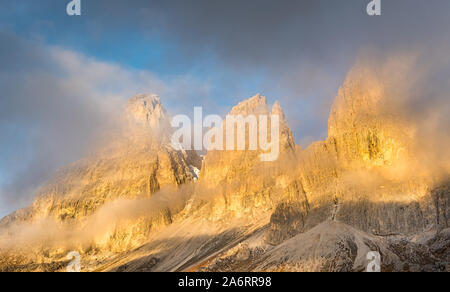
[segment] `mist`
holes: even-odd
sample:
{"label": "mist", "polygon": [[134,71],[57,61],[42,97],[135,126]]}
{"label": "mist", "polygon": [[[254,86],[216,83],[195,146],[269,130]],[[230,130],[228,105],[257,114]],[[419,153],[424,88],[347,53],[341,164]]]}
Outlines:
{"label": "mist", "polygon": [[[142,197],[138,199],[118,199],[104,205],[91,215],[79,221],[61,221],[53,217],[37,218],[32,222],[15,222],[0,231],[0,251],[5,252],[20,250],[24,251],[28,248],[42,248],[56,250],[64,249],[64,251],[73,249],[86,250],[93,248],[102,248],[106,246],[111,248],[111,244],[115,244],[122,248],[128,248],[134,244],[143,244],[139,240],[143,236],[144,240],[154,228],[170,223],[172,214],[176,214],[182,210],[193,193],[194,187],[191,183],[179,188],[167,187],[154,194],[149,198]],[[121,233],[127,235],[134,235],[133,241],[129,242],[122,240],[113,241],[115,236]],[[133,229],[142,222],[142,229]],[[143,222],[138,220],[147,220]]]}
{"label": "mist", "polygon": [[415,171],[420,172],[416,169],[420,167],[422,172],[428,172],[428,175],[447,178],[450,173],[450,120],[450,58],[448,54],[448,47],[439,47],[432,50],[399,50],[391,53],[368,51],[361,55],[357,66],[364,68],[369,74],[363,77],[374,79],[382,85],[384,93],[380,100],[376,102],[381,120],[389,121],[401,131],[409,136],[410,140],[407,146],[410,150],[411,160],[417,163]]}

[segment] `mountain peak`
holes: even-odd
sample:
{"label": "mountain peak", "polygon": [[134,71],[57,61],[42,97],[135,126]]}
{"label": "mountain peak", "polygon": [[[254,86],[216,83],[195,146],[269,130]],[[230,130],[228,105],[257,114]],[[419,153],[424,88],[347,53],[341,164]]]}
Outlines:
{"label": "mountain peak", "polygon": [[285,121],[285,115],[283,110],[279,101],[275,101],[275,102],[272,107],[272,115],[278,115],[280,117],[280,121]]}
{"label": "mountain peak", "polygon": [[153,128],[156,128],[160,126],[162,120],[166,119],[167,113],[165,109],[162,104],[159,96],[155,94],[140,94],[131,98],[127,101],[126,108],[126,115],[128,120],[134,122],[144,124]]}
{"label": "mountain peak", "polygon": [[239,103],[239,104],[232,108],[230,115],[236,115],[243,114],[241,115],[260,114],[269,114],[269,111],[266,97],[259,94],[256,94],[256,95],[250,98]]}

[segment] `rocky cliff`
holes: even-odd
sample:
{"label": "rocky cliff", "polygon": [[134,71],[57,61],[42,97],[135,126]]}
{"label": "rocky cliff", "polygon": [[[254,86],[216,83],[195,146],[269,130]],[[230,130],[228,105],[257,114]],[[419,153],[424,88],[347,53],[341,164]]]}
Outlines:
{"label": "rocky cliff", "polygon": [[[107,139],[97,146],[90,156],[62,169],[45,185],[40,189],[32,206],[18,211],[2,220],[0,225],[5,228],[22,224],[39,224],[52,220],[50,229],[56,232],[61,229],[68,230],[89,228],[93,221],[108,220],[112,222],[105,233],[99,238],[90,237],[88,243],[83,240],[73,240],[87,249],[107,245],[114,249],[127,249],[138,244],[152,229],[171,223],[170,204],[152,212],[151,216],[147,214],[132,216],[133,222],[128,221],[125,225],[113,221],[114,213],[97,220],[91,219],[119,200],[125,202],[135,200],[148,205],[153,195],[169,187],[174,193],[178,187],[197,178],[191,167],[200,167],[201,160],[195,152],[174,150],[170,144],[169,118],[157,95],[138,95],[128,100],[124,113],[117,120],[118,127],[105,135]],[[58,240],[66,242],[69,235],[59,237],[55,235],[52,240],[59,249]],[[43,240],[37,236],[40,245]],[[127,214],[127,219],[131,216]]]}
{"label": "rocky cliff", "polygon": [[[248,216],[261,212],[266,213],[271,211],[277,199],[275,194],[282,191],[278,181],[284,172],[279,161],[287,161],[295,156],[295,145],[292,134],[288,126],[280,105],[277,101],[270,110],[265,97],[257,95],[232,108],[229,115],[240,115],[244,117],[264,115],[269,116],[278,115],[280,120],[279,138],[280,152],[277,162],[262,162],[260,158],[262,150],[252,151],[245,150],[241,151],[236,150],[224,151],[210,151],[206,154],[199,182],[199,193],[206,193],[210,190],[214,191],[214,196],[205,196],[211,211],[202,211],[204,215],[209,215],[211,220],[220,219],[229,216],[235,217]],[[247,149],[248,149],[249,132],[248,128],[245,136]],[[194,199],[202,200],[202,196],[198,195]]]}
{"label": "rocky cliff", "polygon": [[430,228],[449,228],[448,217],[449,213],[448,172],[435,177],[425,169],[418,158],[414,125],[407,124],[400,116],[388,111],[391,88],[385,85],[387,81],[367,68],[358,64],[352,69],[337,96],[330,112],[329,125],[329,137],[324,142],[316,142],[303,151],[297,153],[299,163],[293,185],[300,189],[304,200],[289,200],[279,205],[272,216],[268,237],[270,241],[278,243],[292,236],[293,233],[307,230],[328,219],[343,222],[367,232],[380,235],[407,234],[422,232]]}

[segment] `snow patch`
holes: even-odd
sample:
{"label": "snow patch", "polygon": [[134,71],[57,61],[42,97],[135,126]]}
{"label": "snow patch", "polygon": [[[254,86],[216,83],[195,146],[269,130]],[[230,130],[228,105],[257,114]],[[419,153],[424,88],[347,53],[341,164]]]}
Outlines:
{"label": "snow patch", "polygon": [[194,166],[193,165],[189,165],[189,168],[191,172],[194,177],[194,180],[198,180],[198,179],[200,175],[200,170]]}

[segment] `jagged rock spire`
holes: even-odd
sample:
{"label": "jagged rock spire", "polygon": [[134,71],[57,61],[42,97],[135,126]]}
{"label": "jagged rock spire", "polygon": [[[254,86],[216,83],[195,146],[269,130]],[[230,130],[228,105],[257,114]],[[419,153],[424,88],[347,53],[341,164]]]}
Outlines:
{"label": "jagged rock spire", "polygon": [[237,105],[233,107],[229,114],[232,115],[238,115],[240,114],[246,116],[244,115],[257,114],[269,114],[269,109],[267,103],[266,97],[259,94],[257,94],[251,98],[241,102]]}
{"label": "jagged rock spire", "polygon": [[280,137],[281,149],[288,150],[286,149],[294,150],[295,148],[295,143],[292,132],[290,129],[288,124],[283,110],[279,101],[276,101],[272,107],[272,115],[277,115],[279,116],[280,126]]}

